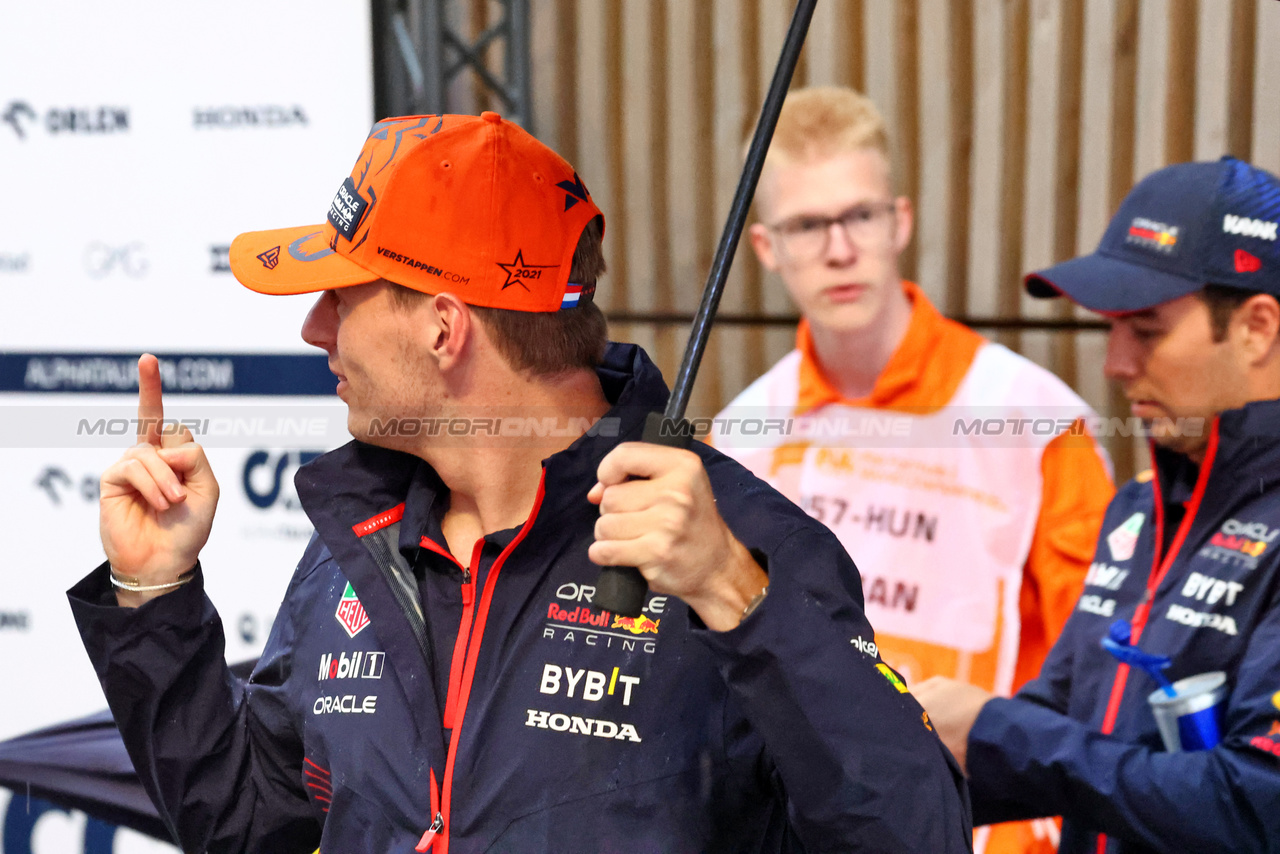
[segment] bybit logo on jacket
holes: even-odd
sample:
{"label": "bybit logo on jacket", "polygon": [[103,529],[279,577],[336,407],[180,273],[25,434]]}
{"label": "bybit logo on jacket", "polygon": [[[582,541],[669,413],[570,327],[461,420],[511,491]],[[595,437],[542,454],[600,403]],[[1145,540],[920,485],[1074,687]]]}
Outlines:
{"label": "bybit logo on jacket", "polygon": [[1196,572],[1191,572],[1181,591],[1183,596],[1204,602],[1210,606],[1215,605],[1222,601],[1227,607],[1234,606],[1239,593],[1243,591],[1244,585],[1238,582],[1219,579]]}
{"label": "bybit logo on jacket", "polygon": [[[539,693],[550,695],[562,695],[568,698],[599,704],[607,697],[619,697],[623,707],[631,705],[633,689],[641,682],[640,678],[620,673],[620,668],[614,667],[610,673],[545,663],[539,687]],[[528,708],[525,726],[603,738],[641,742],[641,738],[632,724]]]}

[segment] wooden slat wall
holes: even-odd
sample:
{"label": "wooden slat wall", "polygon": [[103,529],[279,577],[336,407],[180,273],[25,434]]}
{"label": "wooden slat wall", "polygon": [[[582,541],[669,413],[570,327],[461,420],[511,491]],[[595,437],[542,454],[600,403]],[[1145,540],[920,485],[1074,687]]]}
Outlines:
{"label": "wooden slat wall", "polygon": [[[882,107],[894,134],[896,181],[917,207],[917,231],[904,268],[947,313],[993,317],[1084,317],[1069,305],[1029,300],[1020,289],[1023,272],[1093,249],[1115,207],[1136,179],[1168,163],[1231,153],[1280,173],[1280,4],[1275,0],[820,0],[795,84],[841,84],[863,89]],[[573,161],[609,219],[605,245],[611,268],[597,297],[607,312],[690,311],[696,307],[739,175],[742,142],[753,126],[793,9],[793,0],[532,0],[534,132]],[[718,328],[714,333],[690,404],[690,414],[711,414],[793,346],[790,328]],[[1016,331],[992,335],[1061,375],[1103,414],[1127,415],[1124,402],[1102,377],[1105,334]],[[780,282],[761,272],[744,240],[722,302],[722,312],[793,314]],[[637,323],[613,328],[614,336],[644,343],[670,377],[678,363],[687,328]],[[1144,464],[1145,450],[1133,441],[1111,440],[1109,445],[1122,478]],[[465,0],[467,18],[477,29],[498,18],[494,0]]]}

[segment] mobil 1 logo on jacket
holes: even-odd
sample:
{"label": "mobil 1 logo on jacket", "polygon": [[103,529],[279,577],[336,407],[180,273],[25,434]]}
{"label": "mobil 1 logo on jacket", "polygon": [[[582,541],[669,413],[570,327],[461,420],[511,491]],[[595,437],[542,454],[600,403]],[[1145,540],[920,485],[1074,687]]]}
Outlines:
{"label": "mobil 1 logo on jacket", "polygon": [[[334,648],[320,653],[315,663],[316,683],[319,689],[311,710],[313,715],[371,715],[377,712],[377,688],[382,679],[386,656],[384,651],[378,650]],[[369,626],[369,620],[351,584],[347,583],[338,603],[334,618],[345,635],[345,639],[353,639]],[[344,635],[335,633],[332,637],[342,639]]]}
{"label": "mobil 1 logo on jacket", "polygon": [[377,712],[377,690],[382,678],[386,652],[380,651],[357,650],[328,652],[320,654],[316,677],[320,690],[311,710],[313,715],[351,714],[358,715],[371,715]]}

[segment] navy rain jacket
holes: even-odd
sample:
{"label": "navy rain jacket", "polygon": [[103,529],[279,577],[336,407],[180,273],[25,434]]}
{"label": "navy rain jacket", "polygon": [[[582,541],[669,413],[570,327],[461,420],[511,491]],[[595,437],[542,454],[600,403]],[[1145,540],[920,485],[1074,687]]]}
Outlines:
{"label": "navy rain jacket", "polygon": [[[1266,401],[1227,412],[1212,422],[1206,457],[1199,468],[1183,455],[1156,448],[1154,471],[1123,486],[1109,507],[1083,594],[1038,677],[1011,699],[994,699],[985,706],[969,735],[968,762],[975,821],[982,823],[1053,814],[1065,816],[1059,854],[1137,854],[1141,852],[1280,852],[1280,401]],[[1208,751],[1166,753],[1146,697],[1159,686],[1149,674],[1119,664],[1099,643],[1116,619],[1131,620],[1135,646],[1173,659],[1166,676],[1172,681],[1209,671],[1225,671],[1230,692],[1225,707],[1222,744]]]}
{"label": "navy rain jacket", "polygon": [[751,617],[729,633],[712,633],[675,597],[650,594],[644,615],[631,621],[587,607],[599,569],[585,557],[599,510],[585,499],[601,458],[620,440],[638,437],[645,412],[661,408],[667,392],[660,375],[638,347],[612,344],[598,375],[614,409],[593,431],[545,461],[539,499],[523,527],[484,537],[464,566],[450,556],[438,529],[447,495],[433,471],[418,458],[353,442],[300,469],[297,490],[317,531],[294,574],[259,665],[247,684],[234,679],[223,664],[223,629],[199,579],[134,611],[115,607],[104,565],[70,591],[75,617],[133,760],[165,821],[188,852],[410,852],[539,852],[958,852],[971,850],[967,793],[955,765],[912,696],[876,656],[856,568],[830,532],[728,458],[699,445],[723,518],[770,572],[769,595]]}

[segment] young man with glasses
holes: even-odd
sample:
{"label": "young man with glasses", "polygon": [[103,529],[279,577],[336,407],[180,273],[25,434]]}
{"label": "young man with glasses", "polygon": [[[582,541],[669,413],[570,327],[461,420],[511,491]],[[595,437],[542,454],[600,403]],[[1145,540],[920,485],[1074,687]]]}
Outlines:
{"label": "young man with glasses", "polygon": [[[1080,594],[1103,513],[1113,491],[1106,457],[1089,435],[1090,408],[1055,376],[939,314],[919,286],[901,277],[900,258],[912,235],[911,200],[893,193],[887,130],[871,101],[847,89],[817,88],[792,92],[784,106],[759,184],[751,242],[763,266],[779,274],[802,316],[795,349],[731,403],[713,428],[712,441],[830,527],[855,559],[862,575],[866,608],[877,635],[850,640],[866,656],[882,658],[912,682],[936,675],[958,678],[999,694],[1010,694],[1036,673]],[[1057,826],[1044,822],[980,829],[975,841],[980,852],[1052,851]]]}

